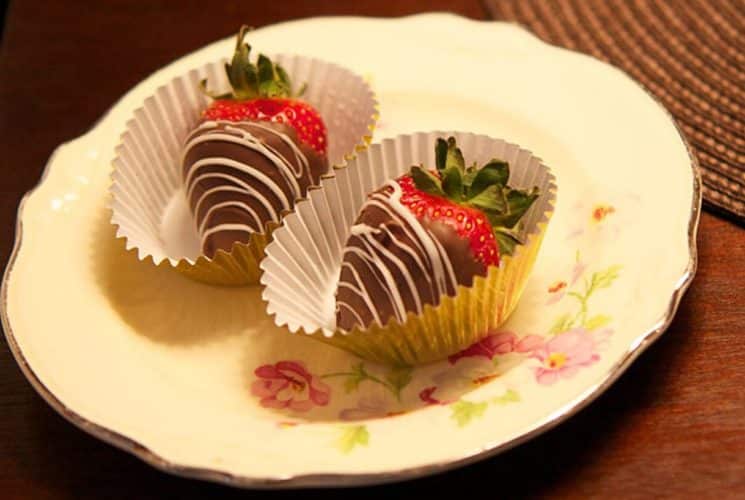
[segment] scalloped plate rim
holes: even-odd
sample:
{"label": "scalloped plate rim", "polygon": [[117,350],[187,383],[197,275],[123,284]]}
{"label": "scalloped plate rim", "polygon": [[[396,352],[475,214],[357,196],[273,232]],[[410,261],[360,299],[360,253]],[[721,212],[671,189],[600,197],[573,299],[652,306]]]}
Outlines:
{"label": "scalloped plate rim", "polygon": [[395,482],[425,476],[470,464],[505,451],[555,427],[590,404],[619,378],[640,354],[664,333],[672,321],[682,298],[695,276],[698,260],[696,240],[701,211],[702,196],[700,168],[690,146],[673,118],[660,102],[638,83],[616,68],[589,56],[546,43],[525,29],[513,23],[474,20],[451,14],[429,13],[395,18],[372,18],[352,16],[331,16],[289,21],[270,25],[276,27],[332,17],[354,20],[361,19],[388,22],[405,22],[424,19],[449,17],[466,23],[509,25],[548,48],[589,59],[614,70],[646,93],[666,114],[675,128],[688,154],[693,180],[691,211],[687,227],[689,258],[687,267],[678,279],[667,306],[656,325],[638,336],[621,359],[617,361],[603,379],[535,425],[530,431],[498,445],[486,444],[478,451],[458,459],[404,469],[393,472],[300,474],[291,476],[257,477],[233,474],[209,468],[183,466],[166,459],[135,440],[85,418],[63,404],[39,379],[25,358],[15,339],[10,319],[7,314],[8,283],[16,260],[22,247],[23,235],[23,216],[25,203],[44,183],[55,159],[60,152],[95,132],[119,104],[136,88],[152,78],[161,71],[226,40],[218,40],[179,58],[152,73],[120,98],[81,136],[62,143],[52,152],[37,184],[22,197],[18,207],[14,243],[0,286],[0,317],[6,340],[15,360],[34,389],[57,413],[83,431],[135,456],[159,470],[181,477],[212,481],[232,486],[264,489],[281,488],[360,486]]}

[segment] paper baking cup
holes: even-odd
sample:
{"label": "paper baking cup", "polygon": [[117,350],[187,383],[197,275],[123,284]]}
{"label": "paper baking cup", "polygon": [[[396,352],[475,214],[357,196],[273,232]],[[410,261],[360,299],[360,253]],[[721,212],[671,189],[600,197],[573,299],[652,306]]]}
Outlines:
{"label": "paper baking cup", "polygon": [[[347,350],[363,358],[387,364],[412,365],[438,360],[455,353],[478,341],[503,322],[515,308],[537,255],[546,227],[553,212],[556,193],[555,178],[541,160],[528,151],[506,141],[469,133],[433,132],[399,136],[374,145],[338,170],[333,178],[324,179],[319,189],[311,191],[307,199],[297,204],[294,213],[285,218],[283,226],[274,232],[274,240],[266,249],[266,259],[262,262],[264,293],[268,313],[274,315],[276,324]],[[408,171],[414,164],[435,165],[434,147],[437,137],[455,137],[468,163],[476,161],[481,165],[494,158],[509,161],[511,173],[509,185],[519,188],[540,187],[540,196],[523,218],[522,245],[518,246],[512,256],[502,256],[500,266],[492,266],[485,277],[476,276],[472,287],[459,286],[455,296],[442,297],[438,306],[425,306],[421,314],[410,313],[402,324],[394,318],[385,325],[373,324],[367,329],[356,328],[348,333],[335,327],[335,296],[345,243],[367,195],[388,181]]]}
{"label": "paper baking cup", "polygon": [[[181,157],[184,140],[199,121],[201,113],[210,100],[199,91],[199,81],[207,77],[212,90],[228,89],[228,83],[224,68],[225,60],[204,66],[174,79],[147,98],[128,123],[116,152],[111,190],[112,223],[117,226],[117,237],[126,238],[126,249],[135,249],[140,260],[150,260],[156,265],[170,265],[191,278],[212,284],[237,285],[258,283],[260,262],[277,222],[268,223],[262,233],[255,233],[248,244],[236,243],[230,252],[218,251],[211,260],[202,254],[196,226],[186,199],[181,172]],[[377,115],[377,103],[370,88],[361,77],[337,65],[306,57],[279,55],[273,59],[284,67],[296,85],[308,84],[303,98],[319,111],[327,127],[329,166],[342,164],[370,142]]]}

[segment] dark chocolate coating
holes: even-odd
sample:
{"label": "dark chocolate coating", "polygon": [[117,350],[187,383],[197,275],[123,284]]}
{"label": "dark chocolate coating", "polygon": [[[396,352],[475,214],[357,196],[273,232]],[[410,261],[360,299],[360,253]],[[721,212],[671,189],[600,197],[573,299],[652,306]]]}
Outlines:
{"label": "dark chocolate coating", "polygon": [[[337,295],[337,327],[348,331],[356,326],[367,327],[376,319],[367,304],[364,295],[368,296],[375,308],[380,322],[385,324],[396,315],[394,301],[390,297],[391,285],[384,275],[384,269],[389,272],[406,311],[417,312],[416,295],[422,307],[426,304],[438,305],[443,295],[454,296],[457,285],[471,286],[475,275],[486,276],[486,266],[475,258],[471,252],[468,240],[460,237],[453,228],[446,224],[428,219],[413,220],[414,224],[419,224],[427,236],[439,243],[452,267],[455,280],[445,280],[444,285],[438,287],[435,281],[434,263],[422,249],[421,240],[416,232],[409,230],[412,221],[392,216],[390,212],[367,200],[356,222],[372,228],[387,228],[371,236],[387,253],[374,245],[366,244],[363,236],[352,234],[347,240],[342,267]],[[374,262],[349,250],[353,248],[374,253]],[[361,294],[354,291],[349,287],[360,288],[359,280],[364,283],[365,293]],[[385,186],[376,193],[386,193],[391,189]],[[413,284],[413,288],[407,279],[407,274]],[[340,286],[343,282],[350,286]]]}
{"label": "dark chocolate coating", "polygon": [[[192,132],[185,142],[182,173],[189,196],[189,203],[202,239],[202,252],[211,258],[219,248],[229,252],[235,242],[248,243],[252,232],[262,232],[269,221],[278,222],[282,211],[293,207],[296,199],[305,195],[309,186],[318,184],[321,176],[327,171],[327,160],[298,139],[295,130],[286,125],[270,122],[216,122],[204,121]],[[209,230],[225,224],[240,226],[227,226],[204,236]],[[220,203],[232,203],[213,210],[208,214],[211,208]],[[232,165],[225,165],[226,161],[237,162]],[[205,195],[207,191],[218,188],[216,191]],[[294,184],[288,176],[297,179]],[[196,207],[201,197],[203,202]],[[211,174],[208,178],[197,178]],[[247,186],[256,191],[251,193]]]}

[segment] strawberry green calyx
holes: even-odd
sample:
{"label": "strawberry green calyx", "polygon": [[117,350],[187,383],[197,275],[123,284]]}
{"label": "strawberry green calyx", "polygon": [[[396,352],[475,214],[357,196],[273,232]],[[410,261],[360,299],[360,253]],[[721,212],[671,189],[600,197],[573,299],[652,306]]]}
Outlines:
{"label": "strawberry green calyx", "polygon": [[501,254],[511,255],[516,245],[521,243],[518,237],[520,220],[534,202],[540,196],[537,186],[529,190],[513,189],[508,184],[510,172],[508,163],[494,158],[481,167],[474,164],[468,168],[454,137],[450,137],[446,140],[438,138],[435,148],[436,174],[427,170],[421,166],[412,166],[410,173],[416,188],[428,194],[445,198],[455,203],[475,208],[485,214],[491,225]]}
{"label": "strawberry green calyx", "polygon": [[236,47],[231,62],[225,64],[225,70],[232,90],[223,94],[218,94],[207,90],[207,80],[203,79],[200,83],[200,87],[205,94],[215,99],[251,100],[261,98],[288,98],[299,97],[305,90],[304,84],[297,92],[293,92],[289,76],[283,67],[262,54],[258,56],[256,64],[252,63],[250,59],[251,46],[244,42],[245,35],[252,29],[243,24],[237,36]]}

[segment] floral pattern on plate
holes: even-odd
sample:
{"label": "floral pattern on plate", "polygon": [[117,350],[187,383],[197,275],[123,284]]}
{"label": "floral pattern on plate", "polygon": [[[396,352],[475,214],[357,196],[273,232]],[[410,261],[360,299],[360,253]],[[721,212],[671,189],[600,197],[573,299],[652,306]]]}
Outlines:
{"label": "floral pattern on plate", "polygon": [[302,361],[284,360],[262,365],[255,369],[251,392],[262,407],[281,411],[288,417],[298,419],[283,423],[282,428],[291,428],[310,423],[302,417],[327,404],[337,408],[335,419],[341,422],[361,422],[357,425],[339,427],[341,435],[334,443],[341,452],[347,453],[372,443],[373,437],[363,421],[398,416],[430,407],[446,407],[455,428],[462,428],[479,419],[492,407],[501,407],[522,402],[519,387],[505,387],[501,391],[486,398],[471,398],[471,392],[500,380],[510,371],[524,372],[521,383],[531,383],[549,387],[576,376],[581,370],[598,362],[613,333],[611,316],[595,312],[592,301],[595,295],[611,287],[621,274],[621,266],[615,265],[591,272],[578,250],[566,280],[546,287],[549,298],[544,305],[550,309],[562,309],[545,333],[515,332],[507,329],[493,332],[480,341],[438,363],[421,367],[386,367],[360,360],[352,361],[348,368],[336,371],[310,371]]}
{"label": "floral pattern on plate", "polygon": [[[667,326],[696,271],[696,235],[702,189],[695,164],[668,114],[630,79],[606,64],[566,51],[557,51],[511,24],[474,22],[440,13],[389,20],[325,18],[288,23],[252,33],[252,44],[282,53],[295,51],[298,36],[306,40],[302,52],[373,75],[382,118],[375,141],[415,130],[466,129],[527,144],[554,165],[560,191],[557,208],[519,306],[497,334],[514,333],[519,342],[531,334],[539,337],[549,350],[518,352],[509,338],[480,356],[463,356],[453,365],[448,360],[412,370],[409,383],[399,383],[400,400],[387,386],[365,379],[347,393],[347,376],[321,378],[324,374],[353,372],[360,359],[278,328],[268,316],[257,288],[217,288],[194,283],[167,269],[146,266],[116,238],[109,220],[110,161],[127,121],[144,99],[173,78],[220,57],[235,45],[232,39],[221,41],[159,70],[124,96],[88,134],[61,146],[51,158],[40,185],[22,202],[16,245],[5,275],[3,320],[10,347],[28,379],[52,407],[83,430],[174,474],[250,487],[350,486],[413,478],[488,456],[556,425],[603,392]],[[551,329],[561,316],[576,317],[582,304],[568,292],[585,293],[583,280],[615,263],[624,265],[612,286],[595,290],[587,301],[587,314],[571,327]],[[277,376],[258,377],[255,369],[282,361],[301,361],[311,380],[292,373],[301,390],[290,398],[277,388]],[[573,344],[550,340],[579,327],[593,336],[591,364]],[[457,87],[439,77],[444,63],[452,74],[467,74],[476,62],[490,77],[462,79]],[[396,60],[417,60],[418,87],[404,86]],[[317,405],[309,394],[314,375],[329,388],[327,405]],[[261,406],[266,398],[309,406],[307,411]],[[365,372],[385,382],[388,369],[364,363]],[[549,369],[553,358],[552,383],[539,383],[537,368]],[[252,386],[259,379],[268,384],[266,397],[253,395]],[[596,328],[586,322],[600,314],[611,318]],[[557,84],[536,88],[548,73],[556,76]],[[577,248],[582,263],[574,280]],[[449,50],[454,36],[463,50]],[[343,37],[360,43],[333,43]],[[427,44],[401,43],[426,38]]]}

